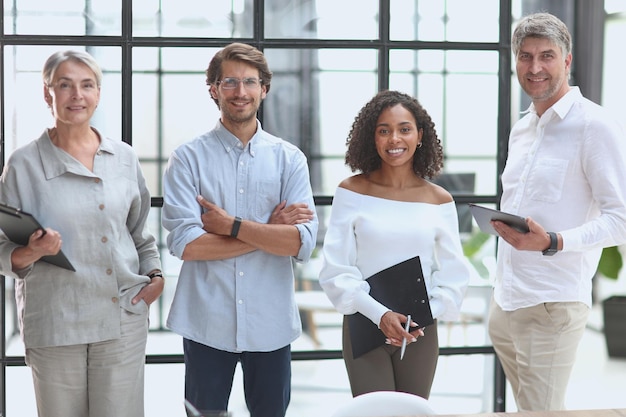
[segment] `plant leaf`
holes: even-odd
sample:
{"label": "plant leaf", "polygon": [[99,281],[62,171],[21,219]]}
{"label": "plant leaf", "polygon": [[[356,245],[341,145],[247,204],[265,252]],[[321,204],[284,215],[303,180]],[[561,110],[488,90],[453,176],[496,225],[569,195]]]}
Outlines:
{"label": "plant leaf", "polygon": [[600,261],[599,260],[598,270],[600,273],[608,278],[617,279],[620,271],[623,265],[623,262],[621,254],[619,251],[617,246],[611,246],[603,249]]}
{"label": "plant leaf", "polygon": [[490,235],[482,232],[479,232],[474,234],[467,240],[463,243],[463,250],[465,256],[471,258],[478,252],[479,252],[484,243],[489,239]]}

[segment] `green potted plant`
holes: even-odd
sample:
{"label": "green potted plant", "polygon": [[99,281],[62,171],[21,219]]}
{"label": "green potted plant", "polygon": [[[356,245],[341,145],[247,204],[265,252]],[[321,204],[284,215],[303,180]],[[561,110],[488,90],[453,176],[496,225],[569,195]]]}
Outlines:
{"label": "green potted plant", "polygon": [[[610,357],[626,357],[626,295],[612,295],[602,301],[604,327],[603,327],[608,353]],[[615,280],[619,278],[621,269],[623,265],[622,255],[618,247],[614,246],[603,249],[602,255],[599,263],[598,272],[607,278]]]}

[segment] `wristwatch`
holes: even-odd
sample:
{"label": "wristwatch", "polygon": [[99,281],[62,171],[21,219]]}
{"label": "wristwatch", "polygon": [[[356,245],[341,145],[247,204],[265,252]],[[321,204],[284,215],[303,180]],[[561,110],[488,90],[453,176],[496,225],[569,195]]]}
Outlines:
{"label": "wristwatch", "polygon": [[558,241],[558,240],[557,236],[555,232],[547,232],[550,238],[550,246],[546,249],[541,252],[545,256],[551,256],[557,253]]}

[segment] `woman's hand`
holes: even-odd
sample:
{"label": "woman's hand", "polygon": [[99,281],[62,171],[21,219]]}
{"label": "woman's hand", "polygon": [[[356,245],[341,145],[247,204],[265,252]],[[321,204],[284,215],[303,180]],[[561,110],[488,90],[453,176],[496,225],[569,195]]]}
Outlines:
{"label": "woman's hand", "polygon": [[143,299],[146,304],[150,305],[160,296],[163,291],[164,287],[164,279],[162,276],[152,277],[150,283],[143,287],[139,293],[130,301],[134,305],[141,301]]}
{"label": "woman's hand", "polygon": [[16,249],[12,252],[11,257],[12,267],[13,271],[18,271],[24,269],[44,256],[55,255],[61,250],[62,240],[59,232],[49,228],[44,229],[46,230],[39,229],[32,234],[27,245]]}
{"label": "woman's hand", "polygon": [[[404,325],[407,319],[405,315],[391,311],[388,311],[383,315],[379,326],[381,330],[387,338],[386,343],[391,345],[401,347],[403,339],[407,338],[407,344],[415,342],[419,336],[424,336],[423,329],[414,329],[409,332],[404,331]],[[411,321],[410,327],[414,328],[418,326],[415,322]]]}

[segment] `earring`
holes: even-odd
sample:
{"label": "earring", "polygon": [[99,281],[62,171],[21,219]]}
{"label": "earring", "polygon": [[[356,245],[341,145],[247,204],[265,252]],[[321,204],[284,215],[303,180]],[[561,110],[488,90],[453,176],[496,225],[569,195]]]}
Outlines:
{"label": "earring", "polygon": [[417,146],[417,148],[421,148],[423,144],[422,143],[421,141]]}

